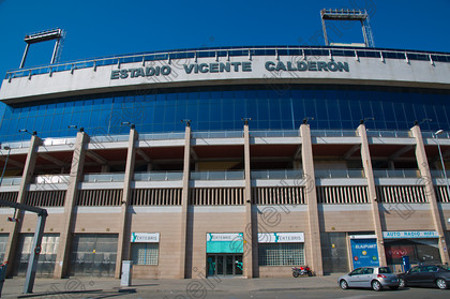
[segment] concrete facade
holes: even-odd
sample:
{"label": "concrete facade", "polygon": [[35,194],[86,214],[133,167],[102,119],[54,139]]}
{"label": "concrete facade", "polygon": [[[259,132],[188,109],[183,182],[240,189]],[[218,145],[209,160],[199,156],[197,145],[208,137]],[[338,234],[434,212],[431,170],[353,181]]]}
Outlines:
{"label": "concrete facade", "polygon": [[[132,277],[146,279],[175,279],[212,277],[226,275],[249,279],[257,277],[289,277],[293,266],[308,265],[319,277],[325,273],[346,271],[370,262],[399,268],[400,251],[409,250],[418,264],[430,256],[433,262],[449,262],[450,214],[450,197],[439,161],[437,141],[446,155],[450,150],[450,139],[448,135],[437,140],[431,132],[423,132],[417,124],[409,130],[369,131],[364,122],[350,130],[313,130],[308,122],[308,114],[296,130],[256,130],[243,111],[233,111],[233,118],[241,112],[242,127],[235,131],[199,132],[184,118],[184,132],[142,133],[128,122],[130,132],[124,135],[97,134],[81,130],[66,138],[32,136],[30,140],[15,142],[2,141],[11,151],[0,151],[0,160],[7,171],[0,189],[0,198],[47,208],[48,214],[45,230],[47,246],[40,263],[48,268],[44,274],[57,278],[87,275],[120,277],[122,260],[134,261]],[[76,67],[63,71],[50,70],[38,75],[29,70],[29,76],[16,72],[7,74],[0,91],[0,100],[12,106],[25,105],[74,96],[164,88],[251,85],[257,86],[314,85],[323,90],[329,85],[340,85],[349,89],[358,85],[436,90],[445,94],[450,88],[450,64],[431,60],[434,53],[428,53],[429,61],[407,59],[410,52],[402,51],[406,59],[384,59],[382,53],[389,50],[366,49],[372,53],[381,53],[379,58],[333,56],[328,48],[330,55],[306,56],[271,56],[231,56],[206,58],[170,59],[154,61],[128,62],[123,58],[111,65],[100,65],[100,60],[92,62],[92,67]],[[14,214],[12,209],[0,208],[0,241],[8,239],[4,259],[11,264],[8,275],[21,275],[21,266],[32,249],[27,247],[27,240],[34,231],[36,215],[19,213],[18,222],[10,222],[5,218]],[[149,67],[170,67],[171,72],[165,75],[145,75]],[[214,71],[222,64],[230,63],[230,71]],[[308,71],[294,70],[301,64],[310,66]],[[344,69],[332,71],[339,62]],[[11,159],[6,167],[6,156]]]}

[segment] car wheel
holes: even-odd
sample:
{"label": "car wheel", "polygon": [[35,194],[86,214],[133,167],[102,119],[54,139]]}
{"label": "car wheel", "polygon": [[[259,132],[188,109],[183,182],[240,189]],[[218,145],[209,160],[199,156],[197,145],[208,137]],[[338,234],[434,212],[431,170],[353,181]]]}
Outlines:
{"label": "car wheel", "polygon": [[406,287],[406,283],[404,279],[402,278],[400,278],[399,281],[399,287]]}
{"label": "car wheel", "polygon": [[344,290],[348,289],[348,284],[345,280],[341,280],[340,283],[340,287]]}
{"label": "car wheel", "polygon": [[382,286],[380,282],[376,280],[375,279],[372,283],[372,289],[375,291],[380,291],[382,288]]}
{"label": "car wheel", "polygon": [[446,281],[443,279],[440,278],[436,280],[436,285],[441,289],[446,289],[447,287]]}
{"label": "car wheel", "polygon": [[294,278],[298,278],[299,274],[296,270],[295,272],[292,273]]}

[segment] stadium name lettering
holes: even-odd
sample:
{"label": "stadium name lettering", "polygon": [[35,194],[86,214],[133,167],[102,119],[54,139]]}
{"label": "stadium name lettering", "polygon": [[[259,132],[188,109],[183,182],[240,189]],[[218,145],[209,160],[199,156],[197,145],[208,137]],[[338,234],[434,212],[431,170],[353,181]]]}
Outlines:
{"label": "stadium name lettering", "polygon": [[300,61],[296,63],[294,62],[289,62],[283,63],[285,62],[280,61],[276,63],[271,61],[267,61],[265,65],[266,70],[271,71],[322,71],[341,72],[346,71],[344,72],[349,72],[349,66],[347,62],[336,62],[332,61],[328,62],[322,61]]}
{"label": "stadium name lettering", "polygon": [[[338,62],[332,61],[328,62],[322,61],[309,61],[287,62],[277,61],[279,62],[267,61],[265,64],[265,69],[270,72],[279,72],[283,71],[287,72],[296,71],[302,72],[306,71],[345,72],[349,72],[349,66],[347,62]],[[189,75],[191,74],[235,72],[252,72],[252,62],[215,62],[211,63],[205,63],[183,64],[183,69],[185,73]],[[172,70],[169,65],[164,65],[162,66],[156,66],[135,68],[115,70],[111,70],[111,80],[120,79],[159,76],[167,76],[171,74]]]}

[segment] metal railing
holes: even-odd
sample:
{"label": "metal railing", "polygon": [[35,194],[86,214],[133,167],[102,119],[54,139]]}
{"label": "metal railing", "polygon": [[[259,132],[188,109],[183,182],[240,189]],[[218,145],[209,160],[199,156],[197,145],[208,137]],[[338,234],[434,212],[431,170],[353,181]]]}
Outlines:
{"label": "metal railing", "polygon": [[337,178],[364,178],[364,170],[362,169],[328,169],[324,170],[315,170],[315,177],[318,178],[330,178],[332,179]]}
{"label": "metal railing", "polygon": [[[432,177],[435,178],[441,178],[445,179],[444,172],[441,170],[430,170],[431,174]],[[446,171],[447,178],[450,178],[450,170],[448,171]]]}
{"label": "metal railing", "polygon": [[269,179],[274,180],[293,179],[301,179],[303,176],[303,171],[301,170],[258,170],[256,171],[251,171],[251,178],[254,179]]}
{"label": "metal railing", "polygon": [[367,136],[370,137],[376,137],[395,138],[411,138],[410,131],[383,131],[371,130],[367,130]]}
{"label": "metal railing", "polygon": [[139,136],[139,140],[155,140],[174,139],[184,139],[185,137],[185,133],[183,132],[171,132],[167,133],[162,133],[144,134],[140,134]]}
{"label": "metal railing", "polygon": [[2,181],[1,186],[13,186],[20,185],[22,180],[22,177],[4,177]]}
{"label": "metal railing", "polygon": [[6,147],[7,146],[12,149],[16,149],[29,148],[30,144],[30,141],[21,141],[17,142],[1,143],[2,147]]}
{"label": "metal railing", "polygon": [[203,171],[191,172],[190,177],[191,180],[243,180],[244,178],[244,171],[240,170],[236,170],[238,171]]}
{"label": "metal railing", "polygon": [[420,174],[419,170],[415,169],[400,169],[396,170],[380,169],[374,169],[373,172],[374,177],[379,178],[419,178]]}
{"label": "metal railing", "polygon": [[[434,134],[435,132],[426,131],[422,131],[422,137],[425,138],[434,138]],[[439,139],[450,139],[450,133],[446,131],[445,131],[439,135]]]}
{"label": "metal railing", "polygon": [[316,137],[354,137],[358,136],[357,131],[355,130],[311,130],[311,136]]}
{"label": "metal railing", "polygon": [[105,143],[122,142],[126,142],[129,140],[129,136],[128,134],[126,135],[100,135],[92,136],[90,139],[90,143]]}
{"label": "metal railing", "polygon": [[271,46],[267,47],[263,46],[254,46],[252,47],[203,48],[181,50],[141,53],[97,58],[36,67],[24,69],[12,70],[6,73],[5,79],[9,79],[21,77],[29,77],[42,74],[51,74],[55,72],[70,71],[72,72],[78,69],[92,68],[95,70],[98,66],[115,65],[119,65],[129,63],[140,63],[145,64],[146,61],[165,61],[169,62],[174,59],[192,59],[197,60],[197,58],[210,57],[218,59],[222,57],[226,59],[229,57],[243,56],[251,59],[252,56],[274,56],[275,60],[282,56],[326,56],[331,58],[334,56],[353,57],[357,58],[361,57],[387,59],[401,59],[407,62],[411,60],[417,60],[435,62],[450,62],[450,54],[438,52],[429,52],[409,50],[400,50],[351,47],[340,47],[318,46],[313,47],[303,46]]}
{"label": "metal railing", "polygon": [[137,181],[175,181],[182,180],[183,178],[183,172],[179,171],[167,172],[169,171],[160,172],[154,171],[156,172],[138,172],[134,174],[134,180]]}
{"label": "metal railing", "polygon": [[104,174],[88,174],[84,175],[83,183],[84,182],[123,182],[124,180],[124,173],[108,173]]}
{"label": "metal railing", "polygon": [[44,138],[43,141],[43,145],[46,146],[50,146],[67,145],[71,145],[75,144],[75,142],[76,138]]}
{"label": "metal railing", "polygon": [[268,130],[264,131],[250,131],[249,134],[250,136],[255,137],[298,137],[299,135],[299,130]]}
{"label": "metal railing", "polygon": [[37,184],[67,184],[69,183],[70,175],[43,175],[39,176],[36,176],[34,181],[36,185]]}
{"label": "metal railing", "polygon": [[239,138],[243,137],[243,132],[242,130],[240,131],[220,131],[200,132],[193,132],[191,136],[193,137],[191,138]]}

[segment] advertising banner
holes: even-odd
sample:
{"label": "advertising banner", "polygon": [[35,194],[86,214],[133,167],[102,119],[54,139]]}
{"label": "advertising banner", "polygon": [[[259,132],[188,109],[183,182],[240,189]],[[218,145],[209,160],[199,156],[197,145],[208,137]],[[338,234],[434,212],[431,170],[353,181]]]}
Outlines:
{"label": "advertising banner", "polygon": [[351,239],[352,256],[354,269],[355,268],[370,266],[379,266],[379,262],[377,248],[376,239]]}

